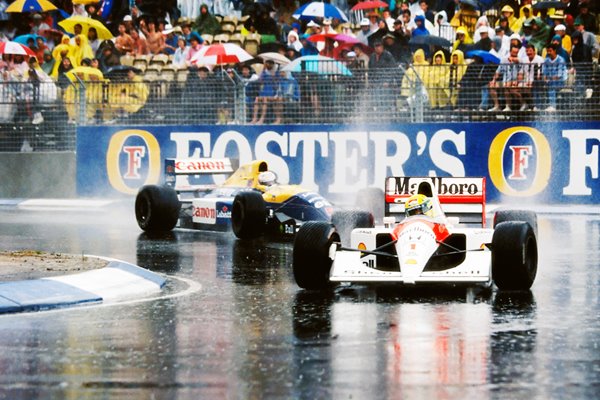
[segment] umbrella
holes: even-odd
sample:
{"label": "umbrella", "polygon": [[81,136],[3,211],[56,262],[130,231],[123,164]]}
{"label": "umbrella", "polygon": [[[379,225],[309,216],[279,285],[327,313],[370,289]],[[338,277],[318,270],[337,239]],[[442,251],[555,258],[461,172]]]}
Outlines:
{"label": "umbrella", "polygon": [[36,43],[37,42],[37,38],[42,38],[45,43],[46,39],[42,36],[35,34],[25,34],[15,37],[13,40],[14,42],[19,43],[25,45],[27,45],[28,40],[31,39]]}
{"label": "umbrella", "polygon": [[77,82],[76,76],[84,82],[104,80],[104,76],[100,70],[96,68],[85,66],[81,66],[74,68],[65,73],[71,82]]}
{"label": "umbrella", "polygon": [[28,47],[19,43],[10,41],[6,42],[0,42],[0,54],[24,55],[36,56],[35,52]]}
{"label": "umbrella", "polygon": [[112,39],[113,37],[112,33],[99,21],[95,20],[91,18],[79,16],[75,15],[57,23],[66,31],[70,33],[74,33],[75,29],[73,28],[78,24],[82,26],[82,34],[87,35],[89,28],[91,27],[95,28],[98,34],[98,38],[101,40]]}
{"label": "umbrella", "polygon": [[335,33],[323,33],[319,34],[315,34],[308,37],[308,40],[312,42],[321,42],[328,38],[334,40],[335,40],[335,37],[339,34]]}
{"label": "umbrella", "polygon": [[50,1],[46,0],[17,0],[6,8],[5,12],[15,13],[38,12],[42,12],[49,11],[58,9]]}
{"label": "umbrella", "polygon": [[342,63],[332,58],[316,55],[311,55],[309,56],[299,57],[282,68],[283,71],[296,72],[311,72],[326,75],[330,74],[351,76],[352,74],[348,68]]}
{"label": "umbrella", "polygon": [[280,53],[272,52],[265,52],[267,53],[262,53],[257,56],[258,57],[266,61],[267,60],[271,60],[278,64],[283,65],[288,64],[292,61]]}
{"label": "umbrella", "polygon": [[535,4],[533,5],[533,9],[536,10],[548,9],[553,8],[563,9],[567,7],[567,3],[563,3],[562,1],[546,0],[542,0],[544,1],[539,1]]}
{"label": "umbrella", "polygon": [[432,35],[420,35],[411,38],[408,44],[417,45],[430,45],[444,47],[448,47],[452,45],[450,41],[444,38],[438,36]]}
{"label": "umbrella", "polygon": [[355,37],[350,36],[345,34],[336,34],[334,38],[337,42],[350,43],[362,43]]}
{"label": "umbrella", "polygon": [[239,46],[232,43],[223,43],[221,44],[214,44],[209,46],[205,46],[197,53],[192,58],[192,63],[207,65],[214,65],[233,64],[247,61],[252,59],[254,57]]}
{"label": "umbrella", "polygon": [[485,64],[498,64],[500,63],[500,59],[487,51],[481,50],[473,50],[465,52],[468,58],[479,57],[482,59]]}
{"label": "umbrella", "polygon": [[476,0],[459,0],[460,3],[463,4],[470,6],[474,8],[479,8],[480,6],[479,2]]}
{"label": "umbrella", "polygon": [[351,8],[352,11],[368,9],[383,8],[387,8],[388,4],[382,1],[376,0],[369,0],[361,2],[360,2]]}
{"label": "umbrella", "polygon": [[103,0],[72,0],[72,3],[75,4],[81,4],[85,5],[90,4],[94,4],[98,3]]}
{"label": "umbrella", "polygon": [[292,16],[296,19],[301,20],[311,20],[317,18],[335,18],[344,21],[349,21],[343,11],[332,5],[328,3],[318,2],[311,2],[301,7],[294,12]]}

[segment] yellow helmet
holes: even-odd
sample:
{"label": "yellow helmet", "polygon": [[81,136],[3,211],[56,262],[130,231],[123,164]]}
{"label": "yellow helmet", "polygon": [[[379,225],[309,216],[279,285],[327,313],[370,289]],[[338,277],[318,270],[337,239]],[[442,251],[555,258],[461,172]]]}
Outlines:
{"label": "yellow helmet", "polygon": [[432,216],[433,210],[432,212],[433,207],[430,199],[426,196],[422,194],[416,194],[408,198],[405,203],[405,212],[407,217],[415,215],[423,215]]}

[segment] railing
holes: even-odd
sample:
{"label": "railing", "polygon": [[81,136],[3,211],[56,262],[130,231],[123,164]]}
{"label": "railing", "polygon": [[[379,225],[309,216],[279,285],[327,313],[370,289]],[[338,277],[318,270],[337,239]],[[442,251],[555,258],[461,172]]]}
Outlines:
{"label": "railing", "polygon": [[[74,82],[61,87],[52,83],[0,82],[0,151],[50,151],[71,150],[75,149],[75,129],[77,125],[102,125],[109,124],[140,125],[247,124],[258,122],[264,124],[382,124],[419,122],[510,121],[527,122],[538,121],[600,120],[600,72],[597,64],[579,64],[569,67],[564,80],[545,79],[552,72],[530,65],[510,73],[514,80],[497,75],[498,66],[491,64],[471,64],[454,67],[446,66],[418,66],[373,70],[349,67],[349,73],[338,70],[304,71],[278,75],[271,82],[269,91],[262,80],[246,81],[240,76],[220,69],[206,75],[195,71],[179,70],[175,76],[136,81],[106,81]],[[43,117],[43,121],[36,117],[39,112]]]}

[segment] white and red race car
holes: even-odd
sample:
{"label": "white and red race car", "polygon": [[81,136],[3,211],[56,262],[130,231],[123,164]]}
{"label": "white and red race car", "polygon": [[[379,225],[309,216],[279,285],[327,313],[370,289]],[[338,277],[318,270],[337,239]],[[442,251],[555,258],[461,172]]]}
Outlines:
{"label": "white and red race car", "polygon": [[[537,270],[537,216],[531,211],[504,210],[496,211],[492,228],[486,228],[485,193],[485,178],[389,177],[386,181],[385,193],[386,213],[383,226],[355,229],[351,232],[350,247],[344,247],[334,225],[326,222],[309,222],[301,227],[295,239],[293,251],[293,273],[297,284],[302,288],[312,290],[329,289],[337,283],[398,283],[410,285],[442,283],[492,286],[494,283],[500,290],[528,290],[534,282]],[[421,194],[427,197],[431,205],[430,214],[405,217],[404,202],[413,194]]]}

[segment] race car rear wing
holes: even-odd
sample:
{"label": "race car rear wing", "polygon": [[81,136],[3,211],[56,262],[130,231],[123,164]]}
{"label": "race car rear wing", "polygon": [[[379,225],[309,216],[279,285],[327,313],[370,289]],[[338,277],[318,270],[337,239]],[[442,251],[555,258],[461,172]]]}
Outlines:
{"label": "race car rear wing", "polygon": [[436,199],[444,213],[448,217],[458,217],[461,224],[480,224],[485,228],[486,220],[485,206],[486,198],[485,178],[443,177],[387,177],[385,185],[385,216],[404,214],[404,203],[411,195],[422,194]]}
{"label": "race car rear wing", "polygon": [[227,158],[200,158],[198,159],[165,159],[165,184],[180,192],[209,190],[215,187],[215,184],[195,183],[190,183],[189,176],[200,177],[204,175],[231,175],[237,168],[238,160]]}

